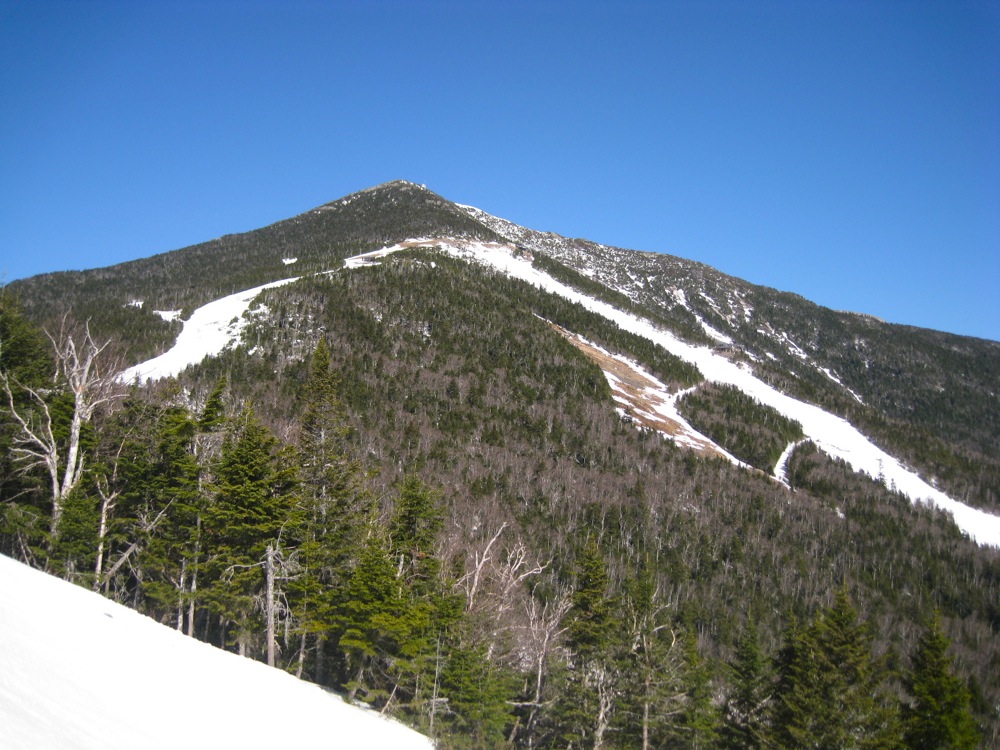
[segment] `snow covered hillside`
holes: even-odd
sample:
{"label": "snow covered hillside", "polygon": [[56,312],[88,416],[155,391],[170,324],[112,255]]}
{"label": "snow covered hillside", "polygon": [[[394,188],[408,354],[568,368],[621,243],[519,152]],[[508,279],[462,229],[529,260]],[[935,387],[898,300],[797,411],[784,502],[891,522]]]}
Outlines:
{"label": "snow covered hillside", "polygon": [[[417,247],[431,247],[472,263],[479,263],[574,302],[612,321],[625,330],[652,341],[678,357],[697,366],[709,381],[733,386],[787,417],[800,423],[807,438],[832,457],[846,461],[855,470],[879,479],[917,503],[927,503],[952,514],[958,527],[979,544],[1000,547],[1000,517],[960,503],[925,481],[895,458],[879,448],[847,421],[814,405],[792,398],[760,380],[745,366],[735,363],[708,347],[690,344],[648,321],[580,292],[553,278],[533,265],[529,257],[512,245],[450,238],[421,238],[410,240],[347,260],[345,268],[354,269],[374,263],[392,252]],[[210,341],[217,342],[217,351],[238,340],[239,326],[233,324],[233,317],[247,310],[254,296],[265,286],[212,302],[196,311],[185,327],[174,348],[160,357],[130,369],[124,377],[164,377],[174,374],[188,364],[194,364],[210,353],[204,343]],[[226,311],[224,315],[210,315],[205,311],[214,306]],[[217,322],[210,336],[206,320],[210,317]],[[186,336],[189,326],[199,330],[198,335]],[[776,478],[781,479],[782,465],[779,461]],[[269,286],[290,282],[285,279]]]}
{"label": "snow covered hillside", "polygon": [[433,747],[429,739],[391,720],[345,703],[340,697],[279,671],[197,641],[100,596],[0,555],[0,746],[12,750],[91,750],[180,748],[233,748],[324,747],[399,750]]}

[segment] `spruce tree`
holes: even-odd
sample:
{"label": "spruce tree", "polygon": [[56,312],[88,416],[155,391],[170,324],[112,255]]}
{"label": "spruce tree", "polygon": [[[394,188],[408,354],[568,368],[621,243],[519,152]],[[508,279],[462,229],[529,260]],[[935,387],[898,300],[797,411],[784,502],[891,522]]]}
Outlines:
{"label": "spruce tree", "polygon": [[758,631],[754,623],[748,623],[737,645],[735,661],[729,665],[732,678],[732,689],[723,709],[723,721],[720,733],[720,746],[729,750],[757,750],[766,747],[767,727],[766,720],[771,688],[766,661],[761,654]]}
{"label": "spruce tree", "polygon": [[[147,530],[142,555],[145,574],[145,593],[159,608],[164,610],[175,609],[177,629],[183,629],[186,618],[192,618],[197,604],[196,600],[200,537],[200,516],[204,509],[204,496],[200,488],[200,467],[194,452],[197,424],[192,415],[181,407],[168,407],[158,419],[155,451],[150,479],[144,483],[148,499],[147,509],[154,519],[162,513],[155,527]],[[187,631],[193,634],[193,623],[189,619]]]}
{"label": "spruce tree", "polygon": [[672,743],[672,730],[684,708],[685,694],[685,665],[682,630],[672,622],[666,609],[658,602],[656,586],[648,564],[644,564],[637,572],[634,578],[626,583],[622,611],[622,633],[625,638],[619,657],[622,686],[616,717],[615,735],[619,745],[643,749],[668,746]]}
{"label": "spruce tree", "polygon": [[824,750],[882,749],[898,747],[900,737],[897,714],[886,694],[883,669],[871,654],[871,637],[843,588],[836,593],[834,605],[826,610],[807,628],[791,627],[779,658],[779,680],[772,718],[774,743],[779,747]]}
{"label": "spruce tree", "polygon": [[308,377],[303,387],[304,408],[298,443],[300,490],[301,537],[296,541],[300,572],[288,585],[289,602],[296,622],[295,630],[299,640],[296,674],[303,674],[310,642],[316,645],[313,679],[320,679],[323,673],[322,648],[327,637],[338,638],[335,628],[335,610],[346,589],[363,545],[367,517],[372,509],[372,499],[362,486],[364,476],[360,463],[348,457],[346,443],[349,432],[338,392],[338,379],[331,369],[329,351],[322,337],[310,360]]}
{"label": "spruce tree", "polygon": [[[265,581],[263,563],[269,546],[278,543],[291,514],[294,499],[295,475],[276,439],[258,420],[252,409],[248,407],[232,424],[226,436],[217,468],[213,500],[205,510],[204,517],[210,572],[210,586],[206,596],[212,611],[230,628],[229,638],[245,653],[248,646],[263,629],[254,602],[263,595]],[[287,533],[294,537],[294,530],[288,529]]]}
{"label": "spruce tree", "polygon": [[350,579],[347,591],[338,610],[339,647],[345,656],[345,677],[343,685],[351,698],[356,697],[382,707],[395,697],[400,685],[400,662],[409,658],[425,644],[413,642],[428,630],[429,620],[427,611],[413,607],[404,583],[396,574],[396,569],[384,534],[374,525]]}
{"label": "spruce tree", "polygon": [[444,723],[449,732],[454,747],[487,749],[503,746],[511,719],[511,708],[509,704],[513,686],[509,675],[491,663],[484,648],[454,643],[450,645],[443,643],[443,648],[446,652],[437,656],[444,663],[439,672],[440,692],[446,702],[447,714]]}
{"label": "spruce tree", "polygon": [[619,686],[618,661],[615,656],[621,641],[615,635],[621,633],[616,615],[616,602],[609,596],[609,580],[605,563],[596,542],[591,537],[584,546],[577,563],[577,576],[566,624],[565,644],[569,654],[570,666],[563,695],[556,709],[556,720],[561,726],[562,741],[577,746],[599,748],[604,746],[608,730],[612,725]]}
{"label": "spruce tree", "polygon": [[694,750],[716,747],[719,725],[719,712],[712,700],[711,674],[708,666],[698,650],[695,630],[691,628],[686,631],[683,643],[685,662],[684,676],[685,690],[685,700],[677,725],[675,745]]}
{"label": "spruce tree", "polygon": [[905,687],[912,699],[903,706],[904,737],[906,747],[915,750],[964,750],[977,747],[979,740],[978,730],[970,708],[970,692],[955,675],[947,651],[949,642],[943,631],[939,613],[935,613],[914,652],[912,668],[906,677]]}

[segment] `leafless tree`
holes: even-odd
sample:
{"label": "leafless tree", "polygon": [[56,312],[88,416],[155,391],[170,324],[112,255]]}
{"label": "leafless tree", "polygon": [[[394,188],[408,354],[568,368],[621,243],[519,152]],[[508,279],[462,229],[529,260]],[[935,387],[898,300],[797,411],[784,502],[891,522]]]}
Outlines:
{"label": "leafless tree", "polygon": [[[5,373],[0,373],[0,377],[11,414],[19,429],[12,452],[25,471],[41,466],[46,469],[50,481],[52,505],[50,532],[53,539],[57,538],[60,520],[66,499],[83,477],[84,455],[81,444],[83,426],[90,421],[98,408],[112,403],[124,395],[124,387],[117,379],[120,363],[109,356],[110,340],[98,344],[93,337],[87,322],[77,331],[65,315],[57,335],[45,331],[53,346],[55,363],[51,387],[47,389],[35,388],[19,383]],[[57,439],[54,429],[54,418],[49,397],[63,389],[73,398],[68,438],[64,442]],[[15,392],[26,394],[29,406],[18,405]]]}

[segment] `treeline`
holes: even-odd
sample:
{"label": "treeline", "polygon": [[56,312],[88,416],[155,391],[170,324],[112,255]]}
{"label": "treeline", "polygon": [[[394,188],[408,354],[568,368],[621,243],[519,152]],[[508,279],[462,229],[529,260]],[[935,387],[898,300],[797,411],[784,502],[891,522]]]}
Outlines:
{"label": "treeline", "polygon": [[[894,727],[869,736],[901,740],[920,701],[914,682],[924,623],[937,607],[953,643],[942,673],[960,677],[954,717],[974,711],[993,737],[998,573],[995,554],[975,548],[939,520],[860,478],[840,495],[809,489],[840,470],[817,459],[793,472],[801,492],[794,495],[728,465],[695,458],[617,420],[601,373],[536,317],[503,307],[504,286],[441,266],[432,290],[427,257],[295,286],[269,319],[246,331],[250,346],[194,369],[178,383],[111,395],[81,427],[78,446],[87,461],[70,493],[50,490],[46,470],[15,451],[28,445],[15,413],[52,421],[59,476],[64,476],[76,409],[61,378],[52,389],[53,347],[10,306],[3,307],[0,358],[10,398],[3,414],[2,550],[124,601],[201,639],[265,660],[396,714],[455,747],[566,747],[713,746],[738,729],[740,681],[729,669],[754,629],[771,676],[760,681],[768,700],[756,730],[789,748],[804,711],[779,713],[799,684],[835,704],[856,689],[854,679],[814,690],[804,664],[791,671],[788,643],[802,643],[802,655],[827,649],[824,622],[851,605],[829,597],[845,579],[866,614],[850,628],[879,688],[874,712]],[[830,713],[808,736],[835,736],[840,719]],[[924,561],[936,559],[931,585],[924,581]],[[965,718],[940,719],[933,726],[966,726]]]}

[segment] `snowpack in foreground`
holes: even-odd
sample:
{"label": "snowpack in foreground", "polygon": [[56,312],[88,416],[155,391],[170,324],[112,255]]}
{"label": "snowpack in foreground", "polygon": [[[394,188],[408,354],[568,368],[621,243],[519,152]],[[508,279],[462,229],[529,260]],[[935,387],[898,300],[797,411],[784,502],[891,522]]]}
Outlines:
{"label": "snowpack in foreground", "polygon": [[199,642],[105,598],[0,555],[0,746],[10,750],[117,750],[196,748],[238,748],[323,747],[404,750],[432,748],[430,739],[377,714],[345,703],[340,697],[276,669]]}

